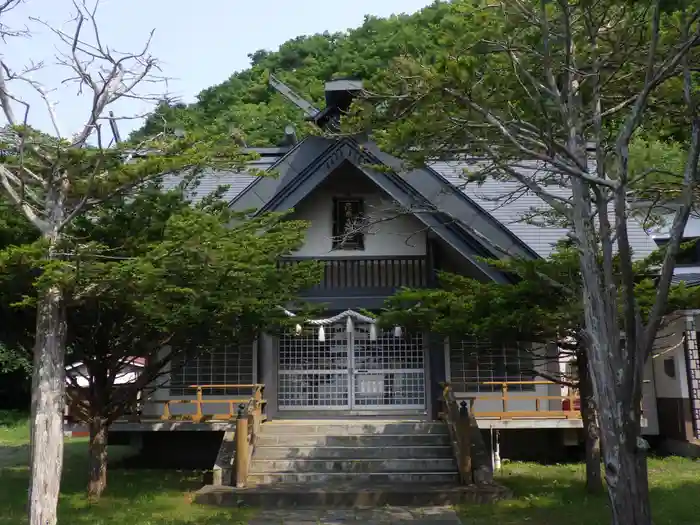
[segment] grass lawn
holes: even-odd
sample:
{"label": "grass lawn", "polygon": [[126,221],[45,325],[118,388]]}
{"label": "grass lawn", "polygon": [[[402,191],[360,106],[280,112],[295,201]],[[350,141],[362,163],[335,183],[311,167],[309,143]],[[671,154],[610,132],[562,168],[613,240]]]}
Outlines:
{"label": "grass lawn", "polygon": [[[201,473],[186,472],[110,469],[107,493],[98,504],[91,504],[85,497],[87,469],[87,442],[83,439],[66,441],[64,474],[59,509],[59,523],[69,525],[233,525],[246,523],[252,511],[241,509],[221,509],[191,504],[191,494],[201,485]],[[514,491],[515,499],[482,506],[465,505],[458,509],[465,525],[595,525],[609,522],[606,496],[588,496],[583,489],[584,469],[581,464],[546,466],[524,463],[506,463],[496,478]],[[700,521],[700,461],[675,458],[649,460],[650,480],[655,525],[697,525]],[[18,415],[0,412],[0,525],[26,524],[25,507],[28,482],[27,453],[28,429],[25,418]],[[110,457],[116,461],[130,451],[121,447],[110,447]]]}
{"label": "grass lawn", "polygon": [[[130,470],[114,468],[108,472],[108,489],[98,504],[91,504],[85,496],[87,473],[87,444],[85,439],[66,440],[64,470],[59,507],[59,524],[74,525],[232,525],[248,523],[248,511],[200,506],[191,503],[191,494],[201,486],[202,473],[165,471]],[[29,475],[28,466],[28,427],[25,418],[0,411],[0,525],[19,525],[27,522],[25,510]],[[113,460],[123,457],[130,451],[123,447],[110,447],[110,454]]]}
{"label": "grass lawn", "polygon": [[[587,495],[584,489],[584,468],[582,464],[546,466],[526,463],[506,463],[497,477],[499,482],[512,488],[515,499],[482,506],[466,505],[458,509],[464,525],[589,525],[610,523],[606,495],[595,496]],[[700,461],[677,458],[654,459],[649,461],[652,512],[655,525],[697,525],[700,521]]]}

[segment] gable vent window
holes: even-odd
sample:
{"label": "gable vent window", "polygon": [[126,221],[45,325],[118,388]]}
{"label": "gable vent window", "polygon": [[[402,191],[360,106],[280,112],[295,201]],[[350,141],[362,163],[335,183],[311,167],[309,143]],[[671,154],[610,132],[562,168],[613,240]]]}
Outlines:
{"label": "gable vent window", "polygon": [[663,366],[664,371],[666,375],[670,378],[675,378],[676,375],[675,361],[673,357],[664,359]]}
{"label": "gable vent window", "polygon": [[336,250],[364,250],[364,235],[361,230],[364,211],[363,201],[360,199],[342,199],[338,198],[333,200],[333,240],[332,248]]}

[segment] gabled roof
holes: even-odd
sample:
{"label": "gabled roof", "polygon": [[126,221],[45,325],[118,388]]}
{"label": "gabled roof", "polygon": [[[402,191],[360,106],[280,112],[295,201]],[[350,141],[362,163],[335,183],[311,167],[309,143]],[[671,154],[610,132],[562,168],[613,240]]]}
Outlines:
{"label": "gabled roof", "polygon": [[[272,167],[278,174],[278,178],[262,177],[250,184],[230,205],[237,210],[255,209],[260,213],[292,209],[324,181],[344,162],[351,163],[404,209],[410,211],[433,232],[491,279],[498,281],[508,280],[503,274],[480,261],[479,257],[501,258],[506,255],[537,257],[535,253],[491,216],[432,170],[426,168],[400,173],[396,171],[396,159],[381,153],[371,143],[360,143],[352,138],[334,139],[314,137],[302,142]],[[437,207],[432,196],[444,197]]]}
{"label": "gabled roof", "polygon": [[[256,148],[248,150],[259,155],[257,159],[248,162],[247,168],[235,171],[205,170],[198,180],[198,185],[191,191],[190,198],[196,201],[212,193],[222,186],[228,187],[221,198],[225,201],[230,201],[234,199],[259,177],[250,172],[254,170],[267,171],[279,160],[279,158],[287,153],[288,148]],[[168,176],[163,179],[163,189],[167,191],[176,188],[182,180],[182,176]]]}
{"label": "gabled roof", "polygon": [[[534,210],[548,210],[549,206],[539,197],[530,191],[522,192],[519,182],[488,179],[482,184],[471,183],[466,185],[465,172],[474,169],[469,163],[462,161],[451,161],[447,162],[436,162],[431,167],[443,175],[451,185],[458,187],[476,203],[480,205],[505,227],[529,246],[542,257],[548,257],[554,249],[556,243],[568,234],[568,229],[551,226],[542,226],[523,220],[527,215],[531,215]],[[642,226],[637,220],[631,217],[628,221],[628,235],[635,259],[642,259],[651,254],[657,247],[652,236]],[[549,187],[549,191],[567,197],[571,194],[567,188]],[[503,196],[518,193],[518,198],[504,201]]]}
{"label": "gabled roof", "polygon": [[[371,164],[382,164],[394,170],[393,176],[384,178],[379,187],[393,188],[396,194],[415,195],[445,214],[433,214],[434,221],[440,219],[444,229],[451,229],[455,235],[471,238],[471,242],[487,246],[487,251],[499,257],[504,253],[526,257],[547,257],[553,250],[556,242],[567,236],[567,229],[534,224],[523,219],[534,209],[547,209],[546,203],[530,192],[521,193],[518,198],[504,203],[498,198],[517,189],[517,183],[490,179],[483,184],[465,184],[464,173],[471,166],[465,161],[436,162],[427,167],[405,172],[400,160],[379,150],[374,144],[347,139],[335,140],[310,136],[291,149],[271,148],[265,149],[254,167],[274,173],[270,176],[257,177],[245,172],[211,173],[204,177],[196,193],[204,195],[221,185],[229,185],[226,197],[237,210],[270,209],[274,204],[269,202],[275,197],[275,209],[283,209],[280,201],[284,198],[286,203],[299,202],[299,196],[315,185],[312,173],[327,164],[334,166],[348,160],[377,182],[376,171],[371,169]],[[636,258],[645,257],[657,247],[653,239],[633,218],[629,224],[630,241]]]}

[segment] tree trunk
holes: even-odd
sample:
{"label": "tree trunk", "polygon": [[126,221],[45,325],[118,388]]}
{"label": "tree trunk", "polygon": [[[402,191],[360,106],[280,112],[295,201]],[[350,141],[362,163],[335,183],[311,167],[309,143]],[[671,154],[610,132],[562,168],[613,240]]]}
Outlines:
{"label": "tree trunk", "polygon": [[34,363],[32,384],[31,447],[31,476],[29,488],[29,525],[55,525],[63,458],[63,412],[65,404],[65,345],[66,325],[62,291],[58,286],[52,286],[39,299],[37,310],[36,339],[34,350]]}
{"label": "tree trunk", "polygon": [[[621,447],[616,462],[606,460],[606,479],[612,512],[614,525],[652,525],[651,512],[649,501],[648,472],[645,452],[639,449],[636,438],[632,438],[630,441],[622,440],[625,446]],[[603,444],[603,452],[607,446],[604,439]]]}
{"label": "tree trunk", "polygon": [[577,357],[579,376],[579,386],[581,401],[581,413],[583,422],[586,472],[586,488],[589,493],[599,493],[603,491],[601,468],[601,457],[600,434],[596,407],[593,397],[593,390],[586,357],[585,350],[580,350]]}
{"label": "tree trunk", "polygon": [[90,422],[89,426],[90,430],[89,453],[89,471],[88,494],[89,498],[94,499],[99,499],[107,486],[107,445],[108,427],[104,418],[100,416],[94,416]]}
{"label": "tree trunk", "polygon": [[[601,306],[602,298],[591,293],[591,288],[584,287],[588,311],[586,322],[592,343],[587,348],[588,370],[591,377],[598,417],[605,476],[614,525],[651,525],[646,459],[646,448],[642,446],[640,420],[641,414],[640,403],[633,393],[617,382],[623,366],[619,364],[619,331],[614,334],[606,325]],[[589,306],[596,302],[600,303],[594,307]]]}
{"label": "tree trunk", "polygon": [[[589,369],[594,387],[597,391],[596,399],[606,483],[613,518],[612,525],[652,525],[650,508],[646,458],[646,443],[641,437],[640,419],[641,415],[639,400],[630,399],[633,393],[623,391],[616,383],[616,377],[610,364],[598,356],[599,365],[595,365],[590,353],[589,358]],[[614,348],[614,342],[600,338],[603,343],[602,348]]]}

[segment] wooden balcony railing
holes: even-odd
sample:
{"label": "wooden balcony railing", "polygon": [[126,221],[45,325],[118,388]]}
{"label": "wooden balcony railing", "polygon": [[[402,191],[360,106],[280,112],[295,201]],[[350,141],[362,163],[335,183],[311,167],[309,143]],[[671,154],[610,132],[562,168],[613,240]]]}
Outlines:
{"label": "wooden balcony railing", "polygon": [[432,273],[427,256],[391,256],[389,257],[350,258],[330,257],[286,257],[280,260],[280,265],[293,264],[312,259],[321,262],[324,266],[323,278],[319,284],[311,288],[310,292],[315,292],[333,290],[392,289],[404,287],[419,288],[429,286]]}
{"label": "wooden balcony railing", "polygon": [[[515,419],[581,419],[579,394],[574,391],[565,396],[560,395],[514,394],[509,392],[509,385],[554,385],[561,386],[551,381],[507,381],[505,382],[485,382],[479,384],[500,386],[500,396],[492,394],[488,395],[470,394],[463,395],[469,404],[469,412],[478,418]],[[484,411],[475,406],[477,401],[490,402],[499,402],[502,410],[494,411]],[[513,409],[512,402],[534,401],[535,409],[531,410]],[[547,401],[547,406],[543,408],[543,401]]]}
{"label": "wooden balcony railing", "polygon": [[[218,385],[191,385],[187,387],[196,390],[196,399],[190,399],[149,400],[147,403],[163,404],[163,412],[160,419],[166,421],[189,421],[197,423],[205,421],[232,421],[237,419],[238,410],[241,405],[247,405],[254,401],[262,408],[265,404],[263,397],[264,385],[260,384],[222,384]],[[203,389],[229,389],[250,390],[252,394],[243,396],[229,398],[205,399],[203,395]],[[227,413],[207,414],[203,408],[207,405],[226,405],[228,409]],[[180,414],[173,414],[173,408],[178,405],[194,406],[194,413]]]}

